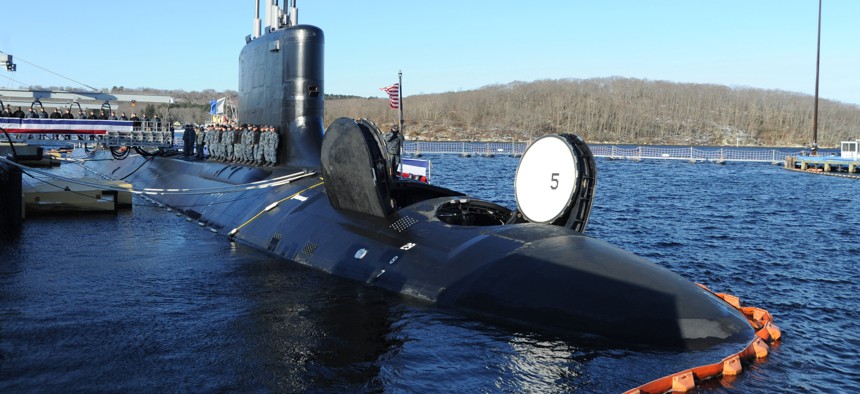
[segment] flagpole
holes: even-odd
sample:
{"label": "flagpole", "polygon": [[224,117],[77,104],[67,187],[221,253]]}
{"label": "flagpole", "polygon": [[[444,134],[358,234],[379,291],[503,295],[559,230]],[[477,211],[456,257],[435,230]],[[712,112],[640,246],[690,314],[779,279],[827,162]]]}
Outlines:
{"label": "flagpole", "polygon": [[403,101],[402,94],[403,90],[402,79],[402,70],[399,70],[398,74],[399,84],[398,94],[399,110],[399,128],[401,135],[404,135],[403,122],[404,124],[403,109]]}
{"label": "flagpole", "polygon": [[822,1],[819,0],[818,25],[817,52],[816,64],[815,87],[814,107],[813,118],[813,138],[811,150],[811,156],[817,156],[818,146],[817,140],[818,128],[818,115],[819,93],[819,77],[820,55],[821,18],[821,11]]}

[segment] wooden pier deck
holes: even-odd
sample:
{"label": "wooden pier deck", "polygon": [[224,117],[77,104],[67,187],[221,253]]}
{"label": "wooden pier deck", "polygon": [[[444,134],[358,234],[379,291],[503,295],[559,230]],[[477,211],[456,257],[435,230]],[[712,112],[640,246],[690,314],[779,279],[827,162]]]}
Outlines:
{"label": "wooden pier deck", "polygon": [[860,160],[843,158],[838,156],[810,156],[799,155],[786,157],[785,166],[786,169],[802,172],[842,177],[856,179],[860,179]]}

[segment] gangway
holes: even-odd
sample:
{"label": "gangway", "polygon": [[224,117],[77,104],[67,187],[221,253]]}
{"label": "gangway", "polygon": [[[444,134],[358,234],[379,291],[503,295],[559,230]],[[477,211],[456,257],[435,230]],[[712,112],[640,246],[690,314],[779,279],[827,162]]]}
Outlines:
{"label": "gangway", "polygon": [[10,136],[14,142],[25,142],[29,145],[55,146],[71,143],[80,143],[86,145],[103,145],[109,147],[118,147],[122,146],[148,148],[167,148],[173,145],[174,132],[165,124],[153,122],[138,122],[118,120],[78,119],[36,119],[0,118],[0,125]]}
{"label": "gangway", "polygon": [[[31,145],[56,146],[71,143],[79,143],[86,146],[95,145],[103,145],[109,147],[169,148],[174,144],[174,133],[167,121],[142,121],[90,119],[24,118],[0,118],[0,125],[11,137],[14,142],[25,142]],[[76,109],[99,108],[110,112],[114,109],[110,102],[149,103],[168,104],[168,114],[164,117],[169,118],[169,105],[176,102],[171,96],[129,94],[118,94],[99,92],[0,89],[0,103],[40,110],[47,107]]]}

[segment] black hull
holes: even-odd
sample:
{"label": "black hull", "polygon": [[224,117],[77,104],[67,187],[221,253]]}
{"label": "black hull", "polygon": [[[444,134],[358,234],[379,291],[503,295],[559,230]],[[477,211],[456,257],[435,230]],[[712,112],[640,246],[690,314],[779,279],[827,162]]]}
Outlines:
{"label": "black hull", "polygon": [[[218,229],[219,233],[273,255],[329,273],[413,297],[564,332],[583,332],[632,343],[685,348],[707,348],[715,344],[735,343],[745,347],[756,334],[738,310],[676,274],[617,247],[560,226],[529,223],[475,226],[450,225],[437,218],[437,210],[454,199],[466,198],[449,190],[411,182],[398,185],[401,194],[414,193],[416,202],[383,218],[333,209],[319,175],[311,174],[277,186],[260,188],[268,182],[303,170],[285,167],[269,169],[159,157],[150,158],[132,157],[121,161],[89,161],[86,166],[102,174],[131,182],[136,189],[174,189],[168,192],[152,191],[150,197]],[[279,200],[277,207],[265,210]]]}

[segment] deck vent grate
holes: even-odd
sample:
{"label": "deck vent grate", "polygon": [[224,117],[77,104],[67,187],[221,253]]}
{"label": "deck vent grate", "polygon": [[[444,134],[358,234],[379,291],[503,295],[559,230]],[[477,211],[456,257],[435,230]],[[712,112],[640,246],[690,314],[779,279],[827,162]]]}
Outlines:
{"label": "deck vent grate", "polygon": [[398,232],[402,232],[413,225],[419,221],[409,216],[404,216],[399,219],[390,225],[390,228]]}
{"label": "deck vent grate", "polygon": [[317,250],[318,246],[318,245],[314,243],[309,241],[303,248],[301,251],[302,254],[309,257]]}

